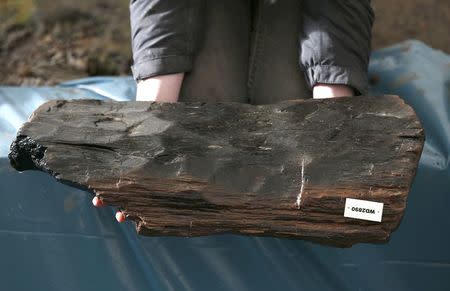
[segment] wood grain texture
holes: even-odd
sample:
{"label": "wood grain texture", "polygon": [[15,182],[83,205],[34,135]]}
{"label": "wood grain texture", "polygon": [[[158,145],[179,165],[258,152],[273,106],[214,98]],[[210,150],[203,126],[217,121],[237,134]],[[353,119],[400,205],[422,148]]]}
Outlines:
{"label": "wood grain texture", "polygon": [[[417,168],[424,141],[423,129],[413,110],[397,96],[378,96],[374,97],[349,97],[319,100],[293,100],[271,105],[258,106],[234,103],[181,103],[119,102],[94,100],[50,101],[40,106],[22,127],[11,147],[10,162],[18,170],[36,169],[48,172],[60,181],[96,193],[105,203],[123,208],[128,218],[135,221],[138,232],[145,235],[199,236],[220,233],[229,233],[306,239],[326,244],[345,247],[362,242],[387,242],[392,231],[398,227],[406,207],[407,196]],[[354,198],[384,203],[382,223],[343,217],[345,198]]]}

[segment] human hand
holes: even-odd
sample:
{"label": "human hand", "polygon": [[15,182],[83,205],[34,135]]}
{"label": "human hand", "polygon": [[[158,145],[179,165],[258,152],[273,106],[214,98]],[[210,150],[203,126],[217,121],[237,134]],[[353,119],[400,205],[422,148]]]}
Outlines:
{"label": "human hand", "polygon": [[316,99],[320,99],[337,97],[350,96],[354,96],[355,92],[352,87],[346,85],[332,84],[318,84],[313,87],[313,98]]}
{"label": "human hand", "polygon": [[[126,218],[124,213],[120,210],[116,212],[115,216],[116,220],[120,223],[124,222]],[[92,201],[93,205],[96,207],[101,207],[105,206],[104,202],[96,196],[95,196]]]}

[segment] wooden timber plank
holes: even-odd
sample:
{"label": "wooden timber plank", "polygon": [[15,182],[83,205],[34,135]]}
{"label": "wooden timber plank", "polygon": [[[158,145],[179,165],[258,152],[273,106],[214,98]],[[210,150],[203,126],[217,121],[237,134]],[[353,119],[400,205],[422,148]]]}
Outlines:
{"label": "wooden timber plank", "polygon": [[[135,220],[138,233],[146,235],[198,236],[220,233],[229,233],[306,239],[336,246],[349,246],[361,242],[386,242],[393,230],[398,227],[406,207],[407,196],[417,168],[424,141],[423,129],[414,111],[397,96],[362,96],[314,100],[293,100],[270,105],[254,105],[234,103],[184,103],[122,102],[91,100],[64,100],[50,101],[40,106],[22,127],[11,147],[10,161],[17,170],[37,169],[48,172],[60,181],[93,192],[106,203],[121,207],[129,219]],[[343,217],[346,198],[354,198],[384,203],[382,223]]]}

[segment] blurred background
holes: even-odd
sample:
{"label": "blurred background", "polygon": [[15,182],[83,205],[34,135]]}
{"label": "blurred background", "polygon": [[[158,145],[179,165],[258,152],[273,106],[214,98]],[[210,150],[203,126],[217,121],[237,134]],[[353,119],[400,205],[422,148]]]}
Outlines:
{"label": "blurred background", "polygon": [[[56,0],[0,0],[0,85],[51,85],[72,79],[98,75],[130,75],[131,56],[129,22],[129,0]],[[434,48],[450,54],[450,41],[448,28],[450,27],[450,0],[371,0],[376,14],[376,20],[373,32],[373,49],[381,48],[408,39],[419,39]]]}

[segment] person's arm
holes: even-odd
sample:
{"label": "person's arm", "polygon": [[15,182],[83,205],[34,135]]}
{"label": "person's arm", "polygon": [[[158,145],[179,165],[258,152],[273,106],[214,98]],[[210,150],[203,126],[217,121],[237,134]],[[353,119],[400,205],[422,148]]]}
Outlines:
{"label": "person's arm", "polygon": [[[192,69],[192,56],[198,47],[201,38],[205,0],[192,0],[188,1],[172,0],[130,0],[130,16],[133,62],[132,70],[133,76],[137,83],[137,92],[136,97],[137,101],[177,102],[184,74]],[[125,214],[118,210],[115,216],[118,222],[125,222]],[[92,204],[97,207],[101,207],[105,204],[97,197],[93,197]]]}
{"label": "person's arm", "polygon": [[137,91],[136,100],[143,101],[177,102],[185,71],[186,73],[192,69],[192,56],[200,43],[204,16],[204,10],[205,0],[182,1],[178,0],[131,0],[130,5],[130,17],[133,59],[132,71],[134,78],[137,82]]}
{"label": "person's arm", "polygon": [[170,74],[151,77],[143,80],[138,81],[137,86],[136,101],[147,101],[170,102],[177,102],[184,77],[184,73],[178,73],[174,74]]}
{"label": "person's arm", "polygon": [[300,38],[300,65],[305,74],[305,78],[312,89],[314,98],[320,98],[353,95],[363,95],[368,93],[368,65],[371,49],[371,32],[374,19],[374,14],[369,0],[304,0],[302,9],[303,17],[302,34]]}

